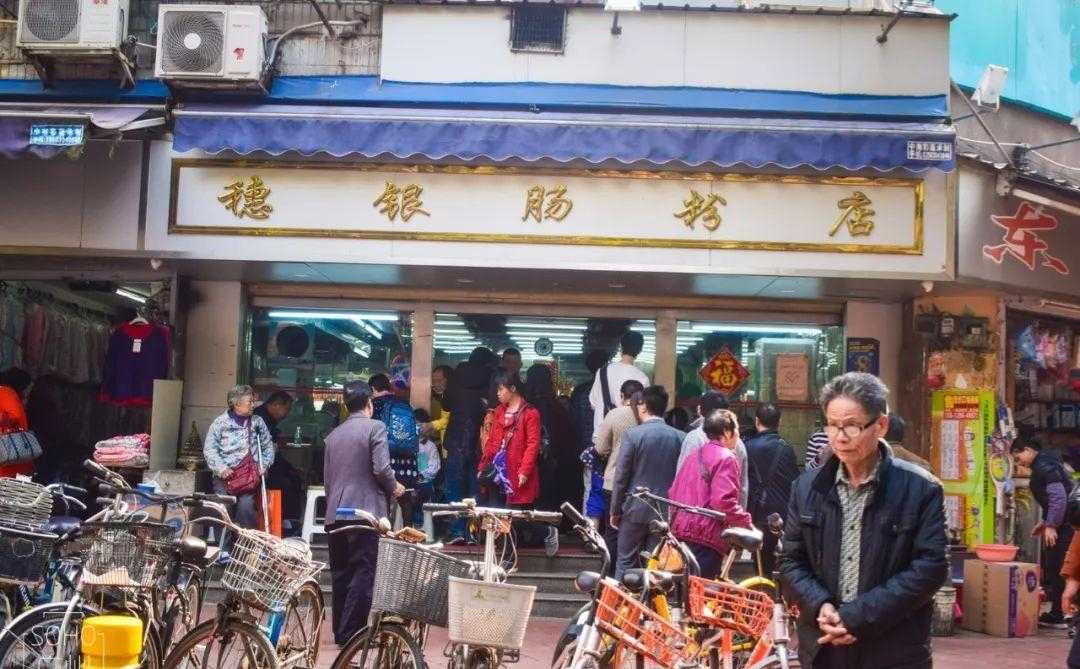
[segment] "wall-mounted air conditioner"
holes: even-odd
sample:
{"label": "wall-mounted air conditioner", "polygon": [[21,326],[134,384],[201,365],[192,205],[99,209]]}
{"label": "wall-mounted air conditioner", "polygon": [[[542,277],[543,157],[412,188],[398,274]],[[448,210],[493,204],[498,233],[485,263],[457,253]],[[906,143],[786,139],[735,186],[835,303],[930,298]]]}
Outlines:
{"label": "wall-mounted air conditioner", "polygon": [[159,7],[155,76],[174,86],[205,88],[261,88],[263,84],[267,19],[261,7],[252,5],[232,5],[164,4]]}
{"label": "wall-mounted air conditioner", "polygon": [[54,55],[88,53],[92,54],[112,52],[120,48],[126,38],[129,4],[129,0],[22,0],[20,4],[16,40],[18,47],[28,53]]}

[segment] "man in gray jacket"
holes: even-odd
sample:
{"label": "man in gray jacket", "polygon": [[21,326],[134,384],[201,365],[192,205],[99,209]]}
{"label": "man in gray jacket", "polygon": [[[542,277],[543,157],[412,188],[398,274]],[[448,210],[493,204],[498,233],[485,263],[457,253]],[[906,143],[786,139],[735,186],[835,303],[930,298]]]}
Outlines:
{"label": "man in gray jacket", "polygon": [[633,498],[631,494],[640,486],[645,487],[655,494],[666,496],[675,476],[679,454],[685,434],[667,425],[662,418],[668,403],[668,395],[662,386],[651,386],[642,391],[642,401],[637,407],[642,423],[625,431],[615,473],[610,514],[610,525],[618,530],[617,557],[614,577],[619,578],[629,569],[634,567],[639,553],[648,539],[649,522],[657,516],[644,501]]}
{"label": "man in gray jacket", "polygon": [[[400,497],[405,489],[395,478],[390,462],[386,425],[373,419],[372,390],[366,382],[354,381],[344,386],[344,399],[351,416],[326,437],[324,461],[327,520],[334,519],[338,508],[360,508],[378,517],[389,515],[389,497]],[[332,605],[334,638],[340,646],[366,624],[371,606],[377,556],[378,537],[371,532],[354,531],[328,536],[330,569],[332,574]],[[346,525],[348,521],[327,522],[327,530]]]}

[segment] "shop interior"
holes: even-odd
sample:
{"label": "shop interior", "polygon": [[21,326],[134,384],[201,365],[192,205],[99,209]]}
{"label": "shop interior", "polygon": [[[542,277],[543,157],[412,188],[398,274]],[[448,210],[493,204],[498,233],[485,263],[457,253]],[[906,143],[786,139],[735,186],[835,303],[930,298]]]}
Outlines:
{"label": "shop interior", "polygon": [[[152,397],[132,394],[117,352],[121,340],[115,336],[125,324],[146,328],[161,346],[153,348],[158,370],[154,378],[168,378],[173,367],[172,327],[169,316],[171,282],[58,280],[0,281],[0,371],[17,368],[27,371],[33,381],[24,401],[29,423],[42,445],[42,457],[36,461],[37,476],[44,482],[81,480],[80,463],[94,452],[96,443],[120,435],[149,434]],[[143,457],[129,463],[143,469],[148,464]]]}
{"label": "shop interior", "polygon": [[[414,324],[411,312],[380,309],[321,309],[255,306],[250,313],[248,380],[262,397],[283,389],[296,398],[290,414],[278,427],[287,438],[283,455],[306,474],[307,485],[321,484],[321,442],[341,417],[341,393],[344,383],[380,372],[388,374],[403,397],[407,400]],[[744,371],[727,393],[745,431],[753,432],[753,413],[760,402],[773,402],[782,409],[781,432],[802,458],[808,436],[820,425],[820,413],[814,399],[826,380],[842,372],[844,353],[843,327],[836,325],[734,323],[717,320],[690,320],[677,322],[675,404],[694,418],[698,397],[710,386],[701,370],[723,350],[731,353]],[[523,380],[533,364],[551,367],[557,397],[567,402],[576,387],[593,382],[585,360],[596,349],[615,357],[622,334],[630,330],[642,333],[645,345],[636,363],[652,378],[656,367],[656,324],[654,319],[496,314],[438,311],[435,315],[432,369],[442,366],[457,367],[476,347],[485,346],[499,354],[511,347],[521,352]],[[778,382],[782,374],[795,375],[794,383]]]}

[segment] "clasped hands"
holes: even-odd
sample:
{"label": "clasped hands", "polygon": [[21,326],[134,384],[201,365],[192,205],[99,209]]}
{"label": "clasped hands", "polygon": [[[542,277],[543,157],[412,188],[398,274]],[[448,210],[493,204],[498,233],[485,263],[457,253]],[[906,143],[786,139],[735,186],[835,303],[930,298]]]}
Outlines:
{"label": "clasped hands", "polygon": [[845,627],[835,606],[830,603],[824,603],[819,611],[817,622],[823,634],[818,640],[818,645],[825,645],[844,646],[854,644],[857,640]]}

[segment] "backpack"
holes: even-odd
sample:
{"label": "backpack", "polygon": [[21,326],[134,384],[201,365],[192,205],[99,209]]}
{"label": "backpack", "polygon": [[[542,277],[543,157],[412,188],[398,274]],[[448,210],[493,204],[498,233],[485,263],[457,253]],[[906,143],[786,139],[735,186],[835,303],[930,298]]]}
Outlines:
{"label": "backpack", "polygon": [[390,455],[394,457],[415,457],[419,450],[419,443],[418,428],[414,414],[410,405],[398,399],[393,399],[385,404],[375,418],[385,424],[387,429]]}

